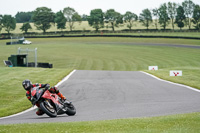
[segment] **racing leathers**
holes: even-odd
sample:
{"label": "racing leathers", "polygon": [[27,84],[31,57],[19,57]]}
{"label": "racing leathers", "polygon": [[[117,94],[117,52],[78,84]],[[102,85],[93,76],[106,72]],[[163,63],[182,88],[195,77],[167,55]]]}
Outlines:
{"label": "racing leathers", "polygon": [[[35,83],[37,84],[32,84],[32,88],[35,87],[44,88],[48,88],[49,92],[57,94],[61,99],[66,100],[66,98],[61,94],[63,93],[60,93],[57,87],[51,87],[51,89],[49,84],[41,84]],[[36,103],[36,105],[38,108],[38,110],[36,112],[37,115],[42,115],[45,113],[40,109],[39,104]],[[29,101],[33,102],[31,100],[31,89],[27,91],[26,94],[26,95],[29,100]]]}

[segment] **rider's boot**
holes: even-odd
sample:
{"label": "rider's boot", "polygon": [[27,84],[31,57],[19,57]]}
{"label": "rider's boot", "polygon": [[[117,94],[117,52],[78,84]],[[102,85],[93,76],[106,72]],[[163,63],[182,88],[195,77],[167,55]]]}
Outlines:
{"label": "rider's boot", "polygon": [[44,114],[44,113],[40,108],[40,106],[37,102],[36,105],[38,107],[36,113],[39,117],[40,116]]}
{"label": "rider's boot", "polygon": [[59,93],[56,94],[62,99],[62,100],[65,106],[66,105],[70,105],[72,103],[70,101],[66,100],[66,98],[62,95],[63,94],[59,92]]}
{"label": "rider's boot", "polygon": [[40,116],[44,114],[44,113],[39,107],[36,112],[37,115]]}

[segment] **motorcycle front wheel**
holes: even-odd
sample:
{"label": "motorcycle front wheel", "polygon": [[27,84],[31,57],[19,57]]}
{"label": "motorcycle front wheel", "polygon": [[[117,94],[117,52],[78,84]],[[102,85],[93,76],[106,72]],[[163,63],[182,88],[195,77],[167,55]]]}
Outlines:
{"label": "motorcycle front wheel", "polygon": [[76,114],[76,110],[73,104],[72,103],[69,105],[67,105],[67,109],[68,108],[66,112],[67,115],[72,116]]}
{"label": "motorcycle front wheel", "polygon": [[41,102],[40,105],[41,110],[49,116],[52,117],[56,117],[57,115],[57,113],[55,107],[52,105],[51,104],[48,100]]}

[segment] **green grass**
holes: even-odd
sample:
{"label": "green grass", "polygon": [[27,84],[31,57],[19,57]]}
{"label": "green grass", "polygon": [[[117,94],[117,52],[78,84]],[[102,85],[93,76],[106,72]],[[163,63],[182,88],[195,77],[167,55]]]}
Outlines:
{"label": "green grass", "polygon": [[200,37],[200,32],[177,32],[169,31],[163,32],[153,31],[155,32],[151,31],[144,31],[146,32],[141,31],[141,32],[139,31],[137,32],[124,32],[120,33],[122,32],[110,33],[103,33],[103,35],[116,35],[114,34],[121,35],[128,35],[143,36],[171,36],[186,37]]}
{"label": "green grass", "polygon": [[[200,40],[168,39],[160,39],[114,38],[106,38],[98,37],[96,38],[65,38],[29,39],[34,43],[30,45],[13,45],[9,46],[5,45],[7,40],[0,40],[0,60],[6,60],[12,54],[17,54],[17,47],[26,48],[38,48],[38,62],[47,62],[52,63],[54,67],[53,69],[36,68],[6,68],[3,63],[0,63],[0,84],[1,82],[0,89],[0,116],[4,116],[12,114],[28,108],[31,106],[25,96],[25,92],[20,83],[25,79],[29,78],[34,82],[51,83],[49,84],[54,85],[65,76],[73,69],[90,70],[105,70],[128,71],[146,71],[155,75],[161,78],[176,82],[181,83],[200,89],[200,49],[185,48],[158,46],[131,45],[132,42],[137,44],[144,43],[160,43],[167,44],[190,45],[195,45],[200,46]],[[29,132],[92,132],[160,132],[199,132],[200,118],[200,113],[195,113],[191,114],[187,114],[159,117],[148,118],[126,119],[106,121],[86,122],[60,123],[32,124],[0,125],[0,132]],[[183,70],[183,77],[169,77],[169,70],[173,70],[171,69]],[[158,71],[148,71],[147,69],[149,65],[158,65],[159,69]]]}
{"label": "green grass", "polygon": [[4,125],[0,125],[0,132],[4,132],[9,133],[15,131],[13,132],[20,133],[31,133],[35,132],[42,133],[53,133],[57,132],[62,133],[102,133],[102,132],[109,133],[142,133],[198,133],[200,130],[200,113],[191,113],[193,114],[176,115],[146,118],[125,119],[113,120],[100,121],[80,122],[58,123],[53,123],[31,124],[26,124]]}
{"label": "green grass", "polygon": [[[9,40],[2,40],[2,48],[0,51],[2,55],[0,58],[0,60],[4,60],[8,58],[12,54],[17,53],[17,47],[26,48],[38,48],[38,62],[48,62],[53,63],[55,68],[64,68],[90,70],[122,70],[120,71],[144,70],[150,65],[157,64],[160,68],[164,68],[180,66],[194,66],[194,67],[199,65],[199,49],[176,48],[172,47],[149,46],[137,45],[128,45],[134,43],[166,43],[181,44],[200,45],[200,41],[196,40],[166,39],[145,39],[121,38],[103,38],[100,37],[96,38],[62,38],[40,39],[29,39],[34,43],[31,45],[18,45],[6,46],[4,43]],[[0,66],[3,66],[3,62],[2,64]],[[176,58],[173,57],[176,56]]]}
{"label": "green grass", "polygon": [[[198,82],[200,81],[199,76],[200,78],[200,67],[196,66],[198,67],[187,66],[185,66],[180,67],[176,67],[160,69],[159,71],[149,71],[147,70],[145,71],[156,76],[162,79],[163,79],[174,82],[190,86],[196,88],[200,89],[200,84]],[[182,70],[183,74],[183,76],[175,77],[173,77],[169,76],[169,71],[171,70]]]}
{"label": "green grass", "polygon": [[0,98],[0,102],[1,100],[0,107],[0,117],[10,115],[21,111],[31,107],[30,103],[25,96],[26,92],[23,88],[22,85],[22,81],[26,79],[30,79],[33,83],[48,83],[52,86],[55,85],[71,71],[70,69],[53,69],[33,68],[25,68],[27,69],[21,68],[10,68],[0,67],[0,85],[0,91],[1,89]]}
{"label": "green grass", "polygon": [[[147,70],[148,66],[155,65],[159,65],[159,71],[147,71],[161,78],[191,86],[200,89],[200,53],[200,49],[184,48],[173,47],[157,46],[131,45],[131,43],[160,43],[184,45],[200,45],[200,41],[196,40],[167,39],[150,39],[116,38],[106,38],[99,37],[95,38],[69,38],[29,39],[34,43],[30,45],[5,45],[5,42],[10,40],[2,40],[0,43],[0,60],[6,60],[12,54],[16,54],[18,47],[25,48],[38,48],[38,62],[48,62],[53,64],[54,69],[30,68],[5,68],[3,62],[0,63],[1,81],[0,79],[1,87],[0,100],[2,101],[0,105],[0,116],[3,116],[18,112],[31,106],[28,101],[26,101],[25,93],[21,86],[23,80],[28,78],[34,82],[50,83],[51,85],[55,85],[61,78],[68,74],[70,70],[76,69],[81,70],[103,70],[126,71],[138,71]],[[173,69],[178,70],[183,70],[183,77],[169,77],[169,70]],[[17,109],[13,109],[20,104],[24,105]],[[8,99],[15,101],[8,104],[7,105]]]}

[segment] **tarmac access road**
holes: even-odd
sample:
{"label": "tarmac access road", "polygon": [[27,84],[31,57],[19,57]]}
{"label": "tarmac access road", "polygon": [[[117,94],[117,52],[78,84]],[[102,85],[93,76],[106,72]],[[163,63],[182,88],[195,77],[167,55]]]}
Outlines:
{"label": "tarmac access road", "polygon": [[72,101],[76,108],[77,114],[74,116],[61,115],[55,118],[51,118],[47,115],[39,116],[35,115],[36,109],[27,112],[17,116],[0,119],[0,124],[30,123],[37,123],[60,122],[87,121],[103,120],[107,120],[125,118],[131,118],[161,116],[166,115],[187,113],[196,112],[200,112],[200,91],[198,90],[196,91],[184,86],[181,86],[160,80],[157,79],[143,72],[135,71],[101,71],[81,70],[77,70],[71,75],[69,79],[62,83],[59,87],[60,91],[71,101]]}

